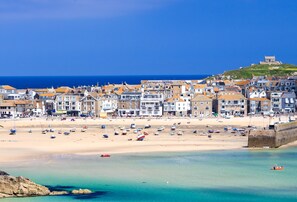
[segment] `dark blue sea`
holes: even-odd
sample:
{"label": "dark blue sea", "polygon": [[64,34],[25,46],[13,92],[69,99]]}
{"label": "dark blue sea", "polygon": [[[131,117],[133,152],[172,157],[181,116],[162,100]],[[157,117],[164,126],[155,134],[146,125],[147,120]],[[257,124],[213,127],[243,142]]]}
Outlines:
{"label": "dark blue sea", "polygon": [[10,85],[14,87],[19,89],[34,88],[48,88],[53,87],[55,88],[61,86],[67,86],[71,87],[75,86],[92,85],[104,85],[110,83],[121,83],[125,82],[129,84],[139,84],[143,80],[196,80],[205,78],[210,75],[136,75],[129,76],[0,76],[0,85]]}

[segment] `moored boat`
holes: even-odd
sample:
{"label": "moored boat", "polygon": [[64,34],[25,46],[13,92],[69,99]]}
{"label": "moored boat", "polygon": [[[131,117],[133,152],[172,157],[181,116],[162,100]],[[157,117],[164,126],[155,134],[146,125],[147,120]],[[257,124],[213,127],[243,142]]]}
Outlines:
{"label": "moored boat", "polygon": [[137,141],[143,141],[145,137],[145,135],[143,134],[139,134],[137,137]]}
{"label": "moored boat", "polygon": [[110,157],[110,154],[101,154],[101,157],[106,158]]}
{"label": "moored boat", "polygon": [[281,171],[279,170],[284,170],[284,166],[278,166],[276,165],[272,167],[271,170],[276,170]]}

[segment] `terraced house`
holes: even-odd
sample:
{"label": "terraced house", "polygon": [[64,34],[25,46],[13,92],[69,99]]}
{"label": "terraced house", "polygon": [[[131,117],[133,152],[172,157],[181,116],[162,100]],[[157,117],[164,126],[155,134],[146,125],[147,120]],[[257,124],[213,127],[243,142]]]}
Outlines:
{"label": "terraced house", "polygon": [[199,117],[199,118],[211,116],[212,114],[212,99],[209,97],[205,95],[203,95],[197,94],[191,101],[191,115],[194,117]]}
{"label": "terraced house", "polygon": [[122,117],[130,117],[139,116],[140,114],[140,104],[141,92],[125,92],[121,94],[118,103],[118,115]]}
{"label": "terraced house", "polygon": [[214,103],[214,108],[218,114],[218,115],[223,116],[246,116],[247,114],[247,104],[246,99],[241,93],[235,92],[220,92],[218,96]]}
{"label": "terraced house", "polygon": [[55,102],[55,114],[58,115],[66,114],[74,116],[79,116],[81,112],[81,107],[80,96],[79,94],[65,93],[64,94],[60,94],[56,95]]}
{"label": "terraced house", "polygon": [[163,112],[163,103],[164,101],[163,94],[147,94],[143,93],[140,99],[140,116],[162,116]]}

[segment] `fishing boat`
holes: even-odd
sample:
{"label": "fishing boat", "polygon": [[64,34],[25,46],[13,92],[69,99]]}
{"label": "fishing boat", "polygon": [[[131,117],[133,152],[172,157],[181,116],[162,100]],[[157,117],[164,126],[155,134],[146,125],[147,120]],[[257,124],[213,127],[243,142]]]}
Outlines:
{"label": "fishing boat", "polygon": [[284,170],[284,166],[278,166],[276,165],[272,167],[271,170],[275,170],[279,171]]}

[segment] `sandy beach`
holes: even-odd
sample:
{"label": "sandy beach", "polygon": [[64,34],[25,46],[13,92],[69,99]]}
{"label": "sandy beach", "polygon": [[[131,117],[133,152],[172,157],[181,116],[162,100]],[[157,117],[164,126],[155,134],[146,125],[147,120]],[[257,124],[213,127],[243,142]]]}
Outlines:
{"label": "sandy beach", "polygon": [[[62,121],[58,116],[53,118],[37,118],[29,119],[1,120],[0,137],[0,162],[7,162],[24,160],[27,158],[37,158],[44,155],[59,154],[78,154],[82,155],[89,154],[103,154],[155,152],[186,151],[228,150],[245,148],[247,145],[247,136],[243,136],[238,133],[231,133],[231,131],[224,131],[225,126],[241,128],[251,125],[259,127],[266,127],[270,121],[277,121],[279,118],[272,120],[268,118],[258,117],[249,118],[249,117],[225,119],[208,118],[203,120],[186,118],[182,119],[170,119],[166,118],[158,119],[102,119],[80,118],[68,118]],[[136,141],[137,137],[133,129],[128,130],[126,135],[122,135],[121,127],[128,129],[133,122],[137,128],[143,128],[147,123],[152,127],[148,129],[142,129],[150,135],[146,135],[144,141]],[[17,131],[16,135],[9,135],[9,130],[15,127]],[[212,133],[210,138],[207,130],[219,130],[221,133]],[[165,129],[156,136],[157,129],[163,126]],[[46,129],[53,129],[54,132],[41,133]],[[176,123],[176,130],[172,131],[170,127]],[[84,127],[88,128],[83,132],[80,130]],[[108,135],[108,139],[103,137],[104,133]],[[104,129],[100,128],[103,124],[107,127]],[[64,131],[71,133],[68,135],[64,135]],[[115,131],[119,132],[119,135],[114,135]],[[74,128],[75,132],[68,132]],[[182,135],[177,134],[182,131]],[[50,137],[54,135],[54,140]],[[28,133],[31,129],[32,133]],[[193,133],[196,129],[197,133]]]}

